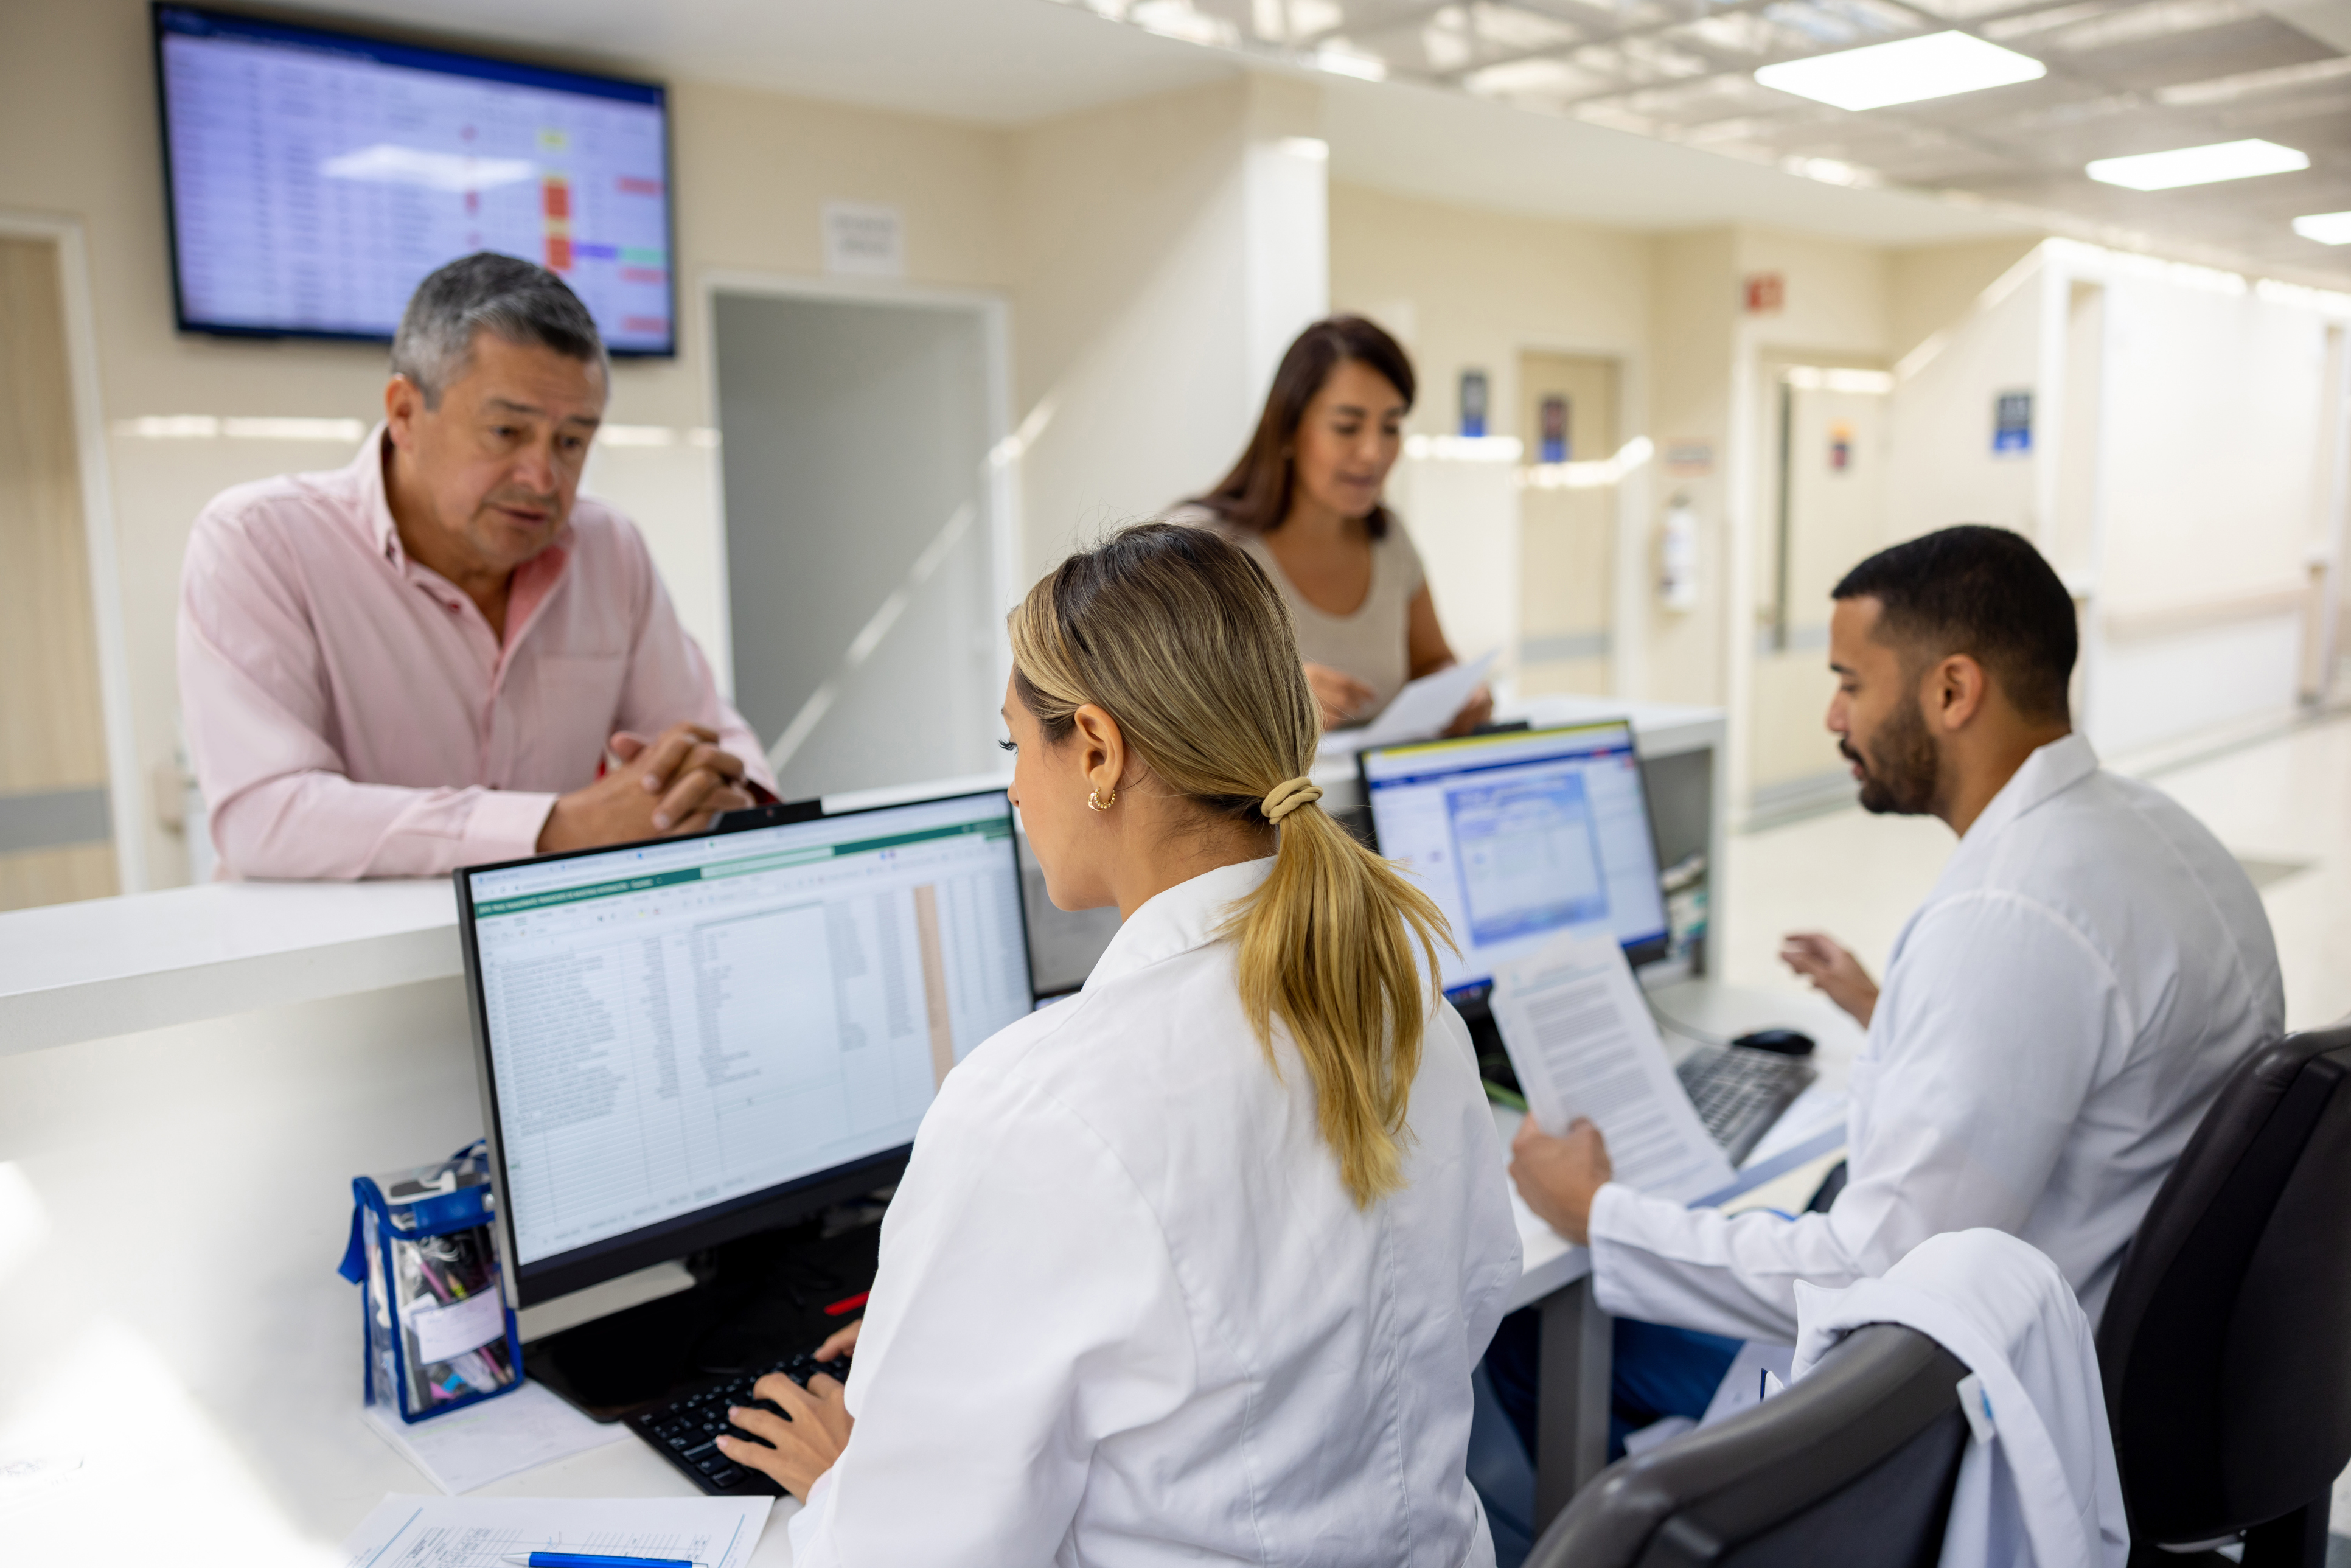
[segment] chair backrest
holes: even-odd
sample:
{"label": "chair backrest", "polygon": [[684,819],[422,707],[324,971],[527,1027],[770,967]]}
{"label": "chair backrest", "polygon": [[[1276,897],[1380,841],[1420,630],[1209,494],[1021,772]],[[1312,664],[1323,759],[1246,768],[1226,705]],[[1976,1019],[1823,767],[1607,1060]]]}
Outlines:
{"label": "chair backrest", "polygon": [[1803,1380],[1754,1409],[1621,1460],[1588,1486],[1543,1535],[1528,1559],[1528,1568],[1787,1568],[1833,1563],[1843,1568],[1923,1568],[1937,1562],[1968,1430],[1955,1388],[1967,1368],[1931,1339],[1905,1326],[1872,1323],[1845,1337]]}
{"label": "chair backrest", "polygon": [[2097,1334],[2101,1368],[2133,1542],[2153,1544],[2210,1542],[2283,1516],[2326,1494],[2351,1458],[2351,1027],[2292,1036],[2254,1053],[2231,1074],[2151,1205],[2122,1264]]}

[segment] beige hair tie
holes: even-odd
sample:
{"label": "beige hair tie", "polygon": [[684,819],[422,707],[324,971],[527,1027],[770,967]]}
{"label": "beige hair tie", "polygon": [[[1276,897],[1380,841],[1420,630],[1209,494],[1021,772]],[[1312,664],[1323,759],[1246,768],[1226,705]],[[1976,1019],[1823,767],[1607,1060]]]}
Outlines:
{"label": "beige hair tie", "polygon": [[1309,778],[1299,776],[1277,786],[1263,798],[1260,808],[1269,823],[1276,823],[1291,811],[1319,800],[1323,793]]}

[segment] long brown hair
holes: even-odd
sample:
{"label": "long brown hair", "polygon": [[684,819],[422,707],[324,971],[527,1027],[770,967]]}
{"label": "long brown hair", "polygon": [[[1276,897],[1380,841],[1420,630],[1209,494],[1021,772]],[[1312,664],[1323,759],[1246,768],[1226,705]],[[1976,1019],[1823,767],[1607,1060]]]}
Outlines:
{"label": "long brown hair", "polygon": [[[1407,353],[1387,331],[1364,317],[1342,314],[1309,325],[1289,347],[1278,369],[1255,432],[1232,470],[1212,489],[1191,502],[1215,512],[1223,521],[1264,533],[1279,527],[1289,514],[1293,486],[1292,444],[1306,410],[1340,362],[1359,361],[1386,378],[1402,396],[1408,411],[1416,398],[1416,378]],[[1385,507],[1377,505],[1364,520],[1369,538],[1384,538],[1389,520]]]}
{"label": "long brown hair", "polygon": [[[1319,709],[1302,674],[1289,611],[1270,579],[1246,553],[1211,531],[1164,522],[1134,526],[1065,559],[1008,617],[1016,692],[1051,745],[1069,737],[1076,708],[1091,702],[1111,714],[1155,782],[1208,817],[1264,824],[1266,795],[1310,770],[1321,734]],[[1280,817],[1274,868],[1255,894],[1237,904],[1220,936],[1234,938],[1242,1007],[1278,1076],[1270,1021],[1278,1015],[1304,1062],[1315,1092],[1319,1129],[1359,1207],[1401,1187],[1409,1093],[1420,1062],[1425,1014],[1418,952],[1436,973],[1436,944],[1451,942],[1443,915],[1425,894],[1311,801]]]}

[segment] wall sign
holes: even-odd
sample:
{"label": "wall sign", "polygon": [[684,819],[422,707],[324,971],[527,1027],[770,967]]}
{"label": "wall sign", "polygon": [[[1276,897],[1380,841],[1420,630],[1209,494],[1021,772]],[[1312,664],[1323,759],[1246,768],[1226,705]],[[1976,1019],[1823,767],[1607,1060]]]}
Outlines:
{"label": "wall sign", "polygon": [[1744,281],[1745,309],[1748,314],[1772,315],[1780,314],[1784,307],[1784,276],[1777,271],[1748,275]]}
{"label": "wall sign", "polygon": [[1995,399],[1995,419],[1992,450],[1995,455],[2025,455],[2031,452],[2032,444],[2032,392],[2027,389],[2000,392]]}
{"label": "wall sign", "polygon": [[1665,445],[1665,465],[1669,473],[1677,476],[1701,477],[1711,476],[1714,469],[1714,452],[1711,444],[1703,440],[1684,439],[1668,439]]}
{"label": "wall sign", "polygon": [[1459,435],[1469,438],[1482,438],[1487,433],[1489,395],[1489,382],[1486,371],[1473,369],[1461,371],[1459,382]]}
{"label": "wall sign", "polygon": [[1571,460],[1570,427],[1570,400],[1563,394],[1552,393],[1544,395],[1540,403],[1540,449],[1539,461],[1544,464],[1562,464]]}
{"label": "wall sign", "polygon": [[1837,421],[1831,423],[1828,430],[1829,439],[1828,465],[1831,471],[1840,473],[1847,471],[1851,465],[1853,440],[1853,427],[1848,422]]}
{"label": "wall sign", "polygon": [[904,277],[905,270],[903,210],[893,205],[850,202],[826,202],[821,209],[825,268],[829,275]]}

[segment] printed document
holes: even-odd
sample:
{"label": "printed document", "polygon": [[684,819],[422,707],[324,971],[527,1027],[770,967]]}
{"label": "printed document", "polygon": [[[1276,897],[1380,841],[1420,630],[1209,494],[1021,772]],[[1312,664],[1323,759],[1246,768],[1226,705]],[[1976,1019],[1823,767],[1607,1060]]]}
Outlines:
{"label": "printed document", "polygon": [[1735,1173],[1681,1088],[1620,946],[1604,927],[1564,933],[1530,956],[1498,971],[1489,1002],[1532,1114],[1544,1132],[1560,1134],[1577,1116],[1590,1119],[1604,1136],[1615,1179],[1638,1190],[1686,1203],[1731,1184]]}
{"label": "printed document", "polygon": [[390,1494],[344,1542],[346,1568],[501,1568],[504,1556],[542,1551],[690,1560],[712,1568],[746,1568],[775,1500],[765,1497],[751,1499],[462,1499]]}
{"label": "printed document", "polygon": [[1322,738],[1320,755],[1324,758],[1350,755],[1359,750],[1426,739],[1441,732],[1457,716],[1495,662],[1498,653],[1491,652],[1471,663],[1447,666],[1407,684],[1372,721],[1363,726],[1327,732]]}

